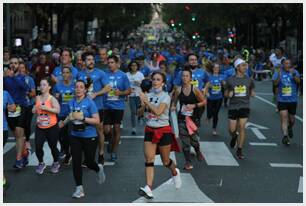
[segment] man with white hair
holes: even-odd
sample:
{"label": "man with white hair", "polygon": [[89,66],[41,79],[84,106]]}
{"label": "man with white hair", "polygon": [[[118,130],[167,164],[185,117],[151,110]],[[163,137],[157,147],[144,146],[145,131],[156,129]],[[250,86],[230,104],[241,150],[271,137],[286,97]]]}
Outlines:
{"label": "man with white hair", "polygon": [[229,99],[229,108],[228,112],[229,126],[229,132],[232,138],[230,144],[231,148],[234,148],[237,142],[238,147],[236,153],[238,159],[244,159],[244,155],[242,153],[242,148],[244,144],[246,134],[245,133],[245,125],[248,119],[250,110],[249,101],[250,96],[255,96],[254,90],[255,86],[253,80],[246,76],[245,72],[248,66],[246,62],[238,57],[234,63],[234,65],[236,70],[236,74],[227,80],[225,88],[225,94]]}

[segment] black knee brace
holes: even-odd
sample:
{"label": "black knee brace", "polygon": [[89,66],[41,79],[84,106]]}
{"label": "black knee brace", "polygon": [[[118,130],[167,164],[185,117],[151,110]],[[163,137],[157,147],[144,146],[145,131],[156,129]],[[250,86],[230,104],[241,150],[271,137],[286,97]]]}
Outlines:
{"label": "black knee brace", "polygon": [[146,167],[154,167],[154,162],[148,163],[146,161],[145,166]]}
{"label": "black knee brace", "polygon": [[171,158],[169,162],[166,166],[165,164],[165,167],[170,168],[173,162]]}

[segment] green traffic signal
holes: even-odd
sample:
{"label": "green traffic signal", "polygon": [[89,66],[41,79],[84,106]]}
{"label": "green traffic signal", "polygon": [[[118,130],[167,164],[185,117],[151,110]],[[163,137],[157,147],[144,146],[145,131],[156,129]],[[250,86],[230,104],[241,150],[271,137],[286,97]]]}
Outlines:
{"label": "green traffic signal", "polygon": [[197,19],[194,17],[193,16],[191,20],[194,21]]}

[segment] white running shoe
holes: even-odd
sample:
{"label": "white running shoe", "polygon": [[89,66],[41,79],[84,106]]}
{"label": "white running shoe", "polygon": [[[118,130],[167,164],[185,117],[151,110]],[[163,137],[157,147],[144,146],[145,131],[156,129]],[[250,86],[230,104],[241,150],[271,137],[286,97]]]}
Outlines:
{"label": "white running shoe", "polygon": [[104,183],[106,178],[104,171],[103,165],[102,164],[98,164],[99,169],[100,169],[98,173],[97,174],[97,182],[100,184]]}
{"label": "white running shoe", "polygon": [[181,187],[182,183],[179,169],[176,168],[177,174],[177,175],[172,177],[173,179],[174,184],[176,189],[182,188]]}
{"label": "white running shoe", "polygon": [[144,186],[146,187],[140,187],[139,190],[139,195],[143,196],[147,199],[151,199],[153,198],[153,194],[152,191],[148,185]]}
{"label": "white running shoe", "polygon": [[76,187],[76,191],[73,193],[72,198],[80,198],[85,196],[83,188],[83,186],[81,185]]}

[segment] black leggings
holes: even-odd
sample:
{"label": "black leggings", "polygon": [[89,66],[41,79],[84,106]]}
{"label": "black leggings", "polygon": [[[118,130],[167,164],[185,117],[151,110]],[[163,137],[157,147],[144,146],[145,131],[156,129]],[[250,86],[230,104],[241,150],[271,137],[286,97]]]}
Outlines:
{"label": "black leggings", "polygon": [[76,186],[78,186],[82,185],[82,166],[81,168],[82,160],[82,153],[84,150],[85,162],[87,167],[97,172],[99,172],[99,168],[97,163],[95,161],[95,157],[97,146],[97,142],[98,138],[96,137],[88,138],[84,138],[72,136],[70,138],[71,151],[72,159],[73,173],[76,184]]}
{"label": "black leggings", "polygon": [[31,126],[33,114],[32,111],[33,105],[29,105],[31,106],[25,107],[25,117],[26,115],[25,120],[26,118],[24,132],[25,133],[26,141],[29,141],[31,133]]}
{"label": "black leggings", "polygon": [[[64,151],[66,155],[70,155],[70,142],[69,138],[70,140],[68,125],[67,123],[63,128],[60,129],[59,134],[59,140],[61,147],[61,151]],[[65,117],[61,117],[58,119],[63,120],[65,119]]]}
{"label": "black leggings", "polygon": [[208,98],[207,103],[207,118],[210,119],[213,117],[213,129],[216,129],[218,121],[218,114],[220,110],[222,103],[222,99],[213,100],[209,100]]}
{"label": "black leggings", "polygon": [[35,135],[35,142],[36,154],[37,158],[40,163],[43,162],[43,158],[44,154],[43,148],[46,138],[51,151],[54,162],[58,162],[59,152],[57,145],[59,134],[59,129],[58,124],[46,129],[42,129],[36,126]]}

